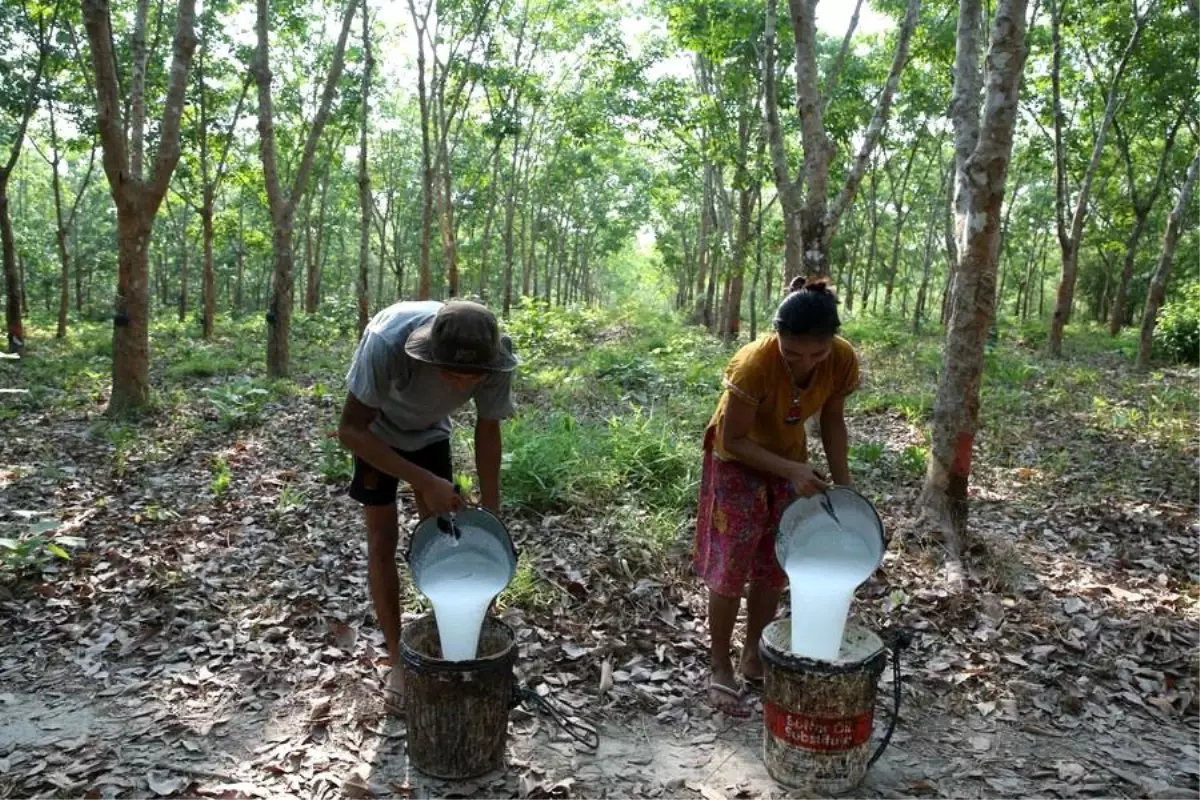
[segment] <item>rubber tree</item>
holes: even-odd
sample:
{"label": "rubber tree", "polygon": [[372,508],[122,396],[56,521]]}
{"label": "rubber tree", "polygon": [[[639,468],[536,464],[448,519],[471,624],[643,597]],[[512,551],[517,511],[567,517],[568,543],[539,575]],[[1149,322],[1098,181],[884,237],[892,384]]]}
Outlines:
{"label": "rubber tree", "polygon": [[932,418],[932,445],[919,506],[924,518],[941,533],[948,550],[948,569],[951,586],[960,590],[966,581],[961,566],[962,543],[967,525],[969,479],[977,429],[985,343],[994,314],[1002,208],[1018,110],[1018,98],[1026,57],[1026,0],[997,0],[986,59],[986,87],[981,66],[982,0],[960,0],[952,107],[956,154],[957,268],[950,299],[950,315]]}
{"label": "rubber tree", "polygon": [[272,377],[286,377],[289,373],[289,334],[293,303],[294,263],[293,238],[296,207],[307,187],[320,137],[328,119],[343,68],[346,44],[359,0],[348,0],[343,13],[341,29],[324,83],[319,106],[308,132],[300,160],[289,186],[285,188],[278,166],[269,52],[269,0],[257,0],[257,43],[252,70],[258,89],[258,126],[263,174],[272,224],[273,280],[267,314],[267,372]]}
{"label": "rubber tree", "polygon": [[118,275],[114,308],[112,388],[108,410],[113,415],[143,408],[149,401],[149,249],[156,216],[180,158],[180,134],[189,72],[197,40],[195,34],[195,0],[179,0],[175,12],[175,28],[166,94],[158,130],[158,144],[149,176],[144,176],[148,47],[146,43],[149,0],[139,0],[131,33],[132,64],[126,97],[122,99],[109,0],[82,0],[83,21],[90,44],[97,109],[96,121],[102,148],[102,162],[117,213]]}
{"label": "rubber tree", "polygon": [[[10,209],[9,184],[20,155],[29,123],[37,108],[43,76],[51,54],[51,40],[58,23],[62,0],[56,0],[51,7],[23,4],[16,23],[7,29],[19,31],[32,42],[37,51],[32,69],[23,77],[20,69],[5,73],[17,76],[16,90],[0,93],[0,111],[15,118],[5,147],[0,152],[4,159],[0,164],[0,257],[3,263],[6,298],[6,344],[9,352],[18,353],[24,348],[26,338],[22,312],[23,285],[18,264]],[[24,50],[22,41],[7,42],[8,51]]]}
{"label": "rubber tree", "polygon": [[[830,200],[830,173],[835,153],[833,143],[828,136],[823,116],[827,101],[836,87],[834,80],[822,90],[816,59],[817,45],[814,0],[789,0],[789,19],[793,33],[796,105],[803,146],[803,172],[792,177],[779,112],[777,64],[777,0],[767,0],[763,51],[764,127],[767,135],[774,179],[785,219],[785,271],[788,278],[801,273],[813,278],[829,276],[829,247],[843,215],[854,200],[888,120],[901,73],[908,60],[909,46],[918,21],[922,0],[909,0],[899,32],[891,67],[857,151],[846,172],[840,192]],[[853,32],[853,25],[847,33],[847,41]]]}

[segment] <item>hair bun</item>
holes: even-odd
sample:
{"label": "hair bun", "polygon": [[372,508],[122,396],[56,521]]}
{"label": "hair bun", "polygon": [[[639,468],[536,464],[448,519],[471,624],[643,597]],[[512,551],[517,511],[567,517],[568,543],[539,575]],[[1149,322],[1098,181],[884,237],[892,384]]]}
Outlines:
{"label": "hair bun", "polygon": [[829,292],[829,287],[827,279],[822,278],[810,280],[802,276],[797,276],[789,283],[789,293],[805,291],[824,294]]}

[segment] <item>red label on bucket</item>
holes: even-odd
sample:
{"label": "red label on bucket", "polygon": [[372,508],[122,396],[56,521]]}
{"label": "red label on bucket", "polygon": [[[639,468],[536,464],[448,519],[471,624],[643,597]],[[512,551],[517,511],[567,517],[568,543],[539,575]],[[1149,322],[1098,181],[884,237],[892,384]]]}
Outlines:
{"label": "red label on bucket", "polygon": [[775,738],[791,746],[811,751],[824,752],[835,752],[853,749],[869,741],[873,726],[873,709],[854,717],[819,717],[790,712],[771,703],[766,703],[764,710],[766,728]]}

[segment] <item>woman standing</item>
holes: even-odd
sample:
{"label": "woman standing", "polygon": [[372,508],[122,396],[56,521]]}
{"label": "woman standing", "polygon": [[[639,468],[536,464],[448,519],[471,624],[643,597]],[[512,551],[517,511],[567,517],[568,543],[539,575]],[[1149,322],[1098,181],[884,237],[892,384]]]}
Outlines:
{"label": "woman standing", "polygon": [[746,640],[739,666],[741,676],[752,683],[761,679],[764,670],[757,650],[763,629],[774,617],[786,578],[774,555],[775,534],[783,509],[797,496],[809,496],[826,489],[827,481],[809,465],[804,421],[819,413],[821,437],[833,483],[849,486],[847,430],[844,415],[845,398],[859,387],[859,361],[850,343],[836,335],[840,327],[836,298],[823,282],[796,280],[775,314],[773,334],[742,347],[727,366],[722,397],[706,431],[694,560],[695,570],[708,586],[712,668],[709,697],[714,708],[733,716],[748,717],[730,653],[731,638],[743,594],[748,583]]}

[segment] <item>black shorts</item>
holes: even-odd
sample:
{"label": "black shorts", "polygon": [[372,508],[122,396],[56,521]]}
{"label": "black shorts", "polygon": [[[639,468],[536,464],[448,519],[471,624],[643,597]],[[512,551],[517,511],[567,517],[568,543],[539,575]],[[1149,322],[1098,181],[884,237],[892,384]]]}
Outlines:
{"label": "black shorts", "polygon": [[[379,506],[390,505],[396,502],[399,479],[383,473],[356,456],[353,478],[348,492],[350,497],[367,506]],[[443,439],[416,451],[409,451],[393,448],[398,455],[410,462],[427,470],[437,476],[449,481],[453,480],[450,439]]]}

